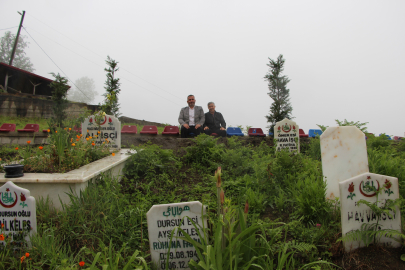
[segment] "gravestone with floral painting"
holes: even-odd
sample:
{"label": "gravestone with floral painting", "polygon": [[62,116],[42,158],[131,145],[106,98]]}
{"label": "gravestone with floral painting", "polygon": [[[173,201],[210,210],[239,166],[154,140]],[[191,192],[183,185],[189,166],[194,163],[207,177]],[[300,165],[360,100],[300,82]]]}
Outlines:
{"label": "gravestone with floral painting", "polygon": [[[395,230],[401,233],[401,218],[399,210],[397,206],[395,212],[390,210],[388,214],[383,213],[380,218],[372,211],[370,207],[364,204],[358,205],[359,200],[364,200],[372,203],[376,203],[378,194],[378,206],[382,207],[386,204],[387,200],[394,200],[399,198],[398,178],[370,173],[367,172],[343,181],[339,183],[340,192],[341,212],[342,234],[344,236],[349,233],[355,231],[360,231],[373,224],[378,225],[378,230],[384,229]],[[345,250],[348,252],[357,248],[365,246],[364,239],[372,243],[372,237],[364,238],[365,233],[363,233],[363,240],[359,238],[344,241]],[[376,239],[378,243],[391,247],[400,247],[401,243],[392,238],[387,237],[383,233],[381,238]],[[380,190],[379,194],[376,193],[376,190]]]}
{"label": "gravestone with floral painting", "polygon": [[[184,236],[182,232],[177,229],[180,228],[186,232],[195,241],[200,242],[199,233],[203,235],[203,228],[207,228],[207,221],[205,217],[206,209],[201,203],[197,201],[189,202],[155,205],[147,212],[147,218],[151,258],[154,265],[159,269],[166,269],[167,258],[169,261],[169,269],[177,268],[186,269],[190,269],[188,265],[191,258],[198,263],[197,253],[193,245],[184,240],[177,238]],[[197,224],[197,229],[192,223]],[[169,247],[170,251],[168,255]]]}
{"label": "gravestone with floral painting", "polygon": [[36,205],[35,198],[30,195],[30,191],[17,186],[13,182],[9,181],[0,187],[0,227],[1,231],[0,238],[0,246],[4,246],[8,240],[6,239],[10,236],[9,240],[14,242],[14,244],[18,246],[24,239],[29,243],[29,236],[36,232],[37,228],[36,215]]}
{"label": "gravestone with floral painting", "polygon": [[96,115],[89,116],[82,124],[82,131],[84,139],[91,137],[93,141],[97,144],[103,144],[108,143],[112,150],[115,151],[121,148],[121,124],[119,120],[115,117],[111,115],[107,115],[103,114],[96,117]]}
{"label": "gravestone with floral painting", "polygon": [[300,152],[299,130],[299,126],[295,122],[285,118],[283,121],[277,122],[274,128],[274,138],[276,146],[276,151],[280,151],[285,148],[292,152]]}

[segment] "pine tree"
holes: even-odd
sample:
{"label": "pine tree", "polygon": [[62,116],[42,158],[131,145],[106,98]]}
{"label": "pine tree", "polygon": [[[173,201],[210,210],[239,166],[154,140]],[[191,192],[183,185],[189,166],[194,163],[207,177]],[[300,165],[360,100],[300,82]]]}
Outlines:
{"label": "pine tree", "polygon": [[269,66],[269,71],[264,78],[268,81],[269,90],[268,94],[273,101],[270,107],[270,114],[266,116],[267,120],[270,124],[270,132],[274,133],[274,127],[277,122],[282,120],[285,118],[291,119],[292,107],[290,103],[289,92],[290,91],[287,87],[287,85],[290,80],[287,76],[283,75],[285,59],[283,59],[283,55],[280,54],[276,61],[269,58],[269,64],[266,65]]}
{"label": "pine tree", "polygon": [[63,121],[66,117],[66,113],[65,110],[67,107],[68,102],[66,96],[67,98],[67,92],[69,88],[69,85],[67,84],[68,80],[60,75],[60,74],[51,73],[52,75],[55,79],[50,85],[53,91],[52,92],[53,109],[54,115],[52,119],[55,124],[60,127],[64,126],[63,125]]}
{"label": "pine tree", "polygon": [[106,74],[107,78],[105,83],[105,87],[106,93],[102,95],[105,97],[104,103],[102,106],[102,110],[107,114],[111,114],[117,117],[120,115],[119,110],[118,95],[121,91],[120,87],[119,78],[115,78],[115,73],[120,69],[116,66],[119,64],[108,56],[106,61],[108,68],[103,69],[108,73]]}

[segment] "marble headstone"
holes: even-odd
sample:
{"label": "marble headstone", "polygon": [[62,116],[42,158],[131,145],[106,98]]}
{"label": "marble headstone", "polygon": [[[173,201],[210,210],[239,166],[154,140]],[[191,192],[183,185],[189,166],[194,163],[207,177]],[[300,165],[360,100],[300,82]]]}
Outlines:
{"label": "marble headstone", "polygon": [[[372,224],[377,222],[377,217],[366,204],[358,205],[358,201],[362,199],[372,203],[376,202],[376,193],[372,187],[383,190],[378,196],[379,206],[383,206],[387,199],[395,200],[399,198],[399,193],[398,178],[370,173],[365,173],[346,180],[339,183],[341,198],[341,212],[342,234],[343,236],[352,231],[360,230],[362,225],[366,223]],[[392,229],[401,232],[401,218],[399,208],[395,214],[391,211],[392,217],[382,214],[379,224],[379,229]],[[400,247],[401,243],[391,238],[383,236],[379,239],[379,243],[392,247]],[[348,241],[344,242],[345,250],[350,251],[365,245],[360,239],[356,241]]]}
{"label": "marble headstone", "polygon": [[[25,239],[29,244],[29,236],[36,232],[37,228],[36,215],[36,205],[35,198],[30,195],[30,191],[17,186],[13,182],[9,181],[0,187],[0,225],[2,228],[2,233],[5,238],[11,236],[13,241],[17,244],[22,240],[22,236],[26,234]],[[0,246],[5,246],[5,240],[0,242]]]}
{"label": "marble headstone", "polygon": [[339,197],[339,182],[343,181],[366,172],[369,172],[367,152],[365,137],[364,133],[361,130],[354,126],[341,126],[337,127],[328,127],[324,133],[320,137],[322,164],[323,175],[327,184],[326,199],[334,199],[335,197]]}
{"label": "marble headstone", "polygon": [[299,152],[300,148],[299,143],[299,127],[295,122],[285,118],[285,119],[279,122],[277,122],[274,128],[274,138],[276,141],[276,151],[281,151],[281,149],[287,148],[291,152],[295,151]]}
{"label": "marble headstone", "polygon": [[[190,258],[197,262],[199,261],[194,247],[186,241],[176,238],[184,236],[176,227],[180,227],[190,235],[193,240],[200,241],[196,228],[192,224],[191,220],[200,225],[199,231],[203,236],[201,227],[207,228],[207,221],[204,217],[206,212],[205,207],[198,201],[192,202],[187,202],[170,204],[154,205],[147,213],[147,219],[149,236],[150,250],[152,261],[157,267],[157,269],[165,269],[168,249],[171,242],[169,257],[169,268],[176,268],[189,269],[188,264]],[[175,227],[175,233],[170,241],[171,235]]]}
{"label": "marble headstone", "polygon": [[110,142],[110,146],[114,151],[121,148],[121,124],[119,120],[115,117],[111,115],[105,115],[103,120],[99,123],[100,125],[100,135],[97,139],[94,135],[98,135],[99,127],[95,119],[94,115],[93,115],[86,118],[82,124],[82,131],[84,139],[87,137],[91,136],[96,144],[102,144],[107,138]]}

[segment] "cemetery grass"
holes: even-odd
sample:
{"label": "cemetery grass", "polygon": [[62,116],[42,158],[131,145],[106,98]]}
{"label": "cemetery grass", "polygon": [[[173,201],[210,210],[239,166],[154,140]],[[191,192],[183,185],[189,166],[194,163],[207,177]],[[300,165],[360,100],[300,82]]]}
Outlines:
{"label": "cemetery grass", "polygon": [[[222,166],[222,187],[225,192],[225,206],[243,209],[248,201],[247,225],[252,226],[260,224],[271,227],[255,231],[256,241],[265,240],[267,261],[255,261],[265,269],[338,269],[330,264],[307,265],[316,262],[329,262],[346,269],[403,269],[404,265],[399,256],[405,253],[403,248],[390,250],[385,248],[372,246],[344,255],[342,244],[335,241],[341,236],[339,207],[332,207],[332,203],[325,200],[325,185],[323,181],[320,159],[319,140],[312,140],[310,144],[302,144],[302,154],[292,155],[287,152],[275,153],[271,140],[254,140],[251,145],[237,138],[217,138],[201,135],[191,142],[184,140],[185,147],[166,149],[151,143],[134,147],[139,153],[132,156],[125,170],[125,176],[120,183],[116,183],[106,175],[101,176],[95,184],[91,184],[78,198],[72,196],[72,204],[64,206],[63,211],[55,211],[47,200],[37,200],[38,233],[32,240],[32,249],[13,251],[10,246],[2,250],[0,264],[5,269],[80,269],[79,262],[85,262],[85,268],[93,264],[98,269],[113,262],[118,266],[107,269],[122,269],[129,263],[130,269],[151,267],[150,260],[146,213],[153,205],[197,200],[208,206],[209,223],[212,230],[217,221],[216,212],[216,181],[213,176],[218,166]],[[368,141],[370,172],[396,176],[399,180],[401,197],[405,195],[405,166],[402,161],[405,157],[404,144],[394,145],[377,139]],[[20,259],[27,251],[31,254],[22,264]],[[214,242],[213,231],[210,231],[210,242]]]}

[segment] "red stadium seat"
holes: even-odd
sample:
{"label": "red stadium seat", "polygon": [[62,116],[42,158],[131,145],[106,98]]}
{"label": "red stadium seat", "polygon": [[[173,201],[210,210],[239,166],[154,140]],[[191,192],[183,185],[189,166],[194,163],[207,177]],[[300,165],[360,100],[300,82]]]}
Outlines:
{"label": "red stadium seat", "polygon": [[303,130],[304,129],[299,129],[299,137],[307,137],[310,135],[306,134],[305,133]]}
{"label": "red stadium seat", "polygon": [[39,132],[39,124],[28,124],[23,128],[25,129],[18,129],[18,132]]}
{"label": "red stadium seat", "polygon": [[2,126],[0,128],[0,132],[10,132],[15,131],[16,127],[16,124],[12,124],[4,123],[6,124],[2,124]]}
{"label": "red stadium seat", "polygon": [[249,128],[248,132],[248,136],[264,137],[267,136],[262,132],[264,131],[260,128]]}
{"label": "red stadium seat", "polygon": [[137,134],[137,126],[133,125],[132,126],[130,125],[124,125],[121,131],[121,133],[130,134]]}
{"label": "red stadium seat", "polygon": [[179,135],[179,128],[176,126],[167,126],[164,128],[164,132],[163,130],[162,135]]}
{"label": "red stadium seat", "polygon": [[145,125],[144,127],[143,125],[142,132],[141,130],[140,134],[146,134],[157,135],[158,133],[157,127],[155,126],[149,125]]}

